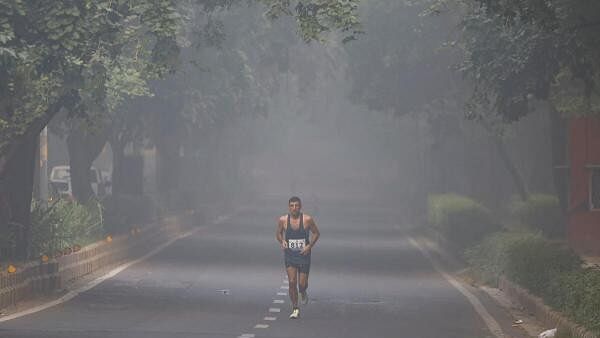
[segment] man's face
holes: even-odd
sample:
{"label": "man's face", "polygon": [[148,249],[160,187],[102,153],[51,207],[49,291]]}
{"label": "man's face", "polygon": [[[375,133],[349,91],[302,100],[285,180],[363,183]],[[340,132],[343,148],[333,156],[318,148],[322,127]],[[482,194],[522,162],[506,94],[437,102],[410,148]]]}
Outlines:
{"label": "man's face", "polygon": [[289,203],[289,208],[290,214],[294,217],[298,217],[301,209],[301,203],[296,201],[294,201]]}

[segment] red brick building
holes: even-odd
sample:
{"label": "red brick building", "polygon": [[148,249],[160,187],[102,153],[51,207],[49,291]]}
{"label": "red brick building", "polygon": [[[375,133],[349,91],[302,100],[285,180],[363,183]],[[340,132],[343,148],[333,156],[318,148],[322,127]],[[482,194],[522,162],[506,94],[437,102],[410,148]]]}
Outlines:
{"label": "red brick building", "polygon": [[600,255],[600,118],[589,117],[571,118],[569,125],[568,153],[569,167],[569,201],[568,224],[568,238],[571,245],[576,251],[587,254]]}

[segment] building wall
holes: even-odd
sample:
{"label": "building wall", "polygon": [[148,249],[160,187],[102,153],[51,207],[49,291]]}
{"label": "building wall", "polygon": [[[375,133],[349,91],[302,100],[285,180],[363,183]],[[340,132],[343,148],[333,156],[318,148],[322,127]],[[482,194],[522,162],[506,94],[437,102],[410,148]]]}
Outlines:
{"label": "building wall", "polygon": [[600,119],[588,117],[572,118],[569,124],[569,161],[570,168],[568,231],[569,241],[574,249],[583,253],[600,255],[600,210],[590,210],[590,185],[591,171],[590,166],[600,165]]}

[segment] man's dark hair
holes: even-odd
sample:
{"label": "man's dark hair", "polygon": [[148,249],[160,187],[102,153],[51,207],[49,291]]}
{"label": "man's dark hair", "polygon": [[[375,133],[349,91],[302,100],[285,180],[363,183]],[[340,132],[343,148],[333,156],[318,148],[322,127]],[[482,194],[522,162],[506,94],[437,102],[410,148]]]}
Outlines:
{"label": "man's dark hair", "polygon": [[289,199],[288,204],[291,204],[293,202],[297,202],[301,205],[302,203],[300,198],[296,196],[293,196]]}

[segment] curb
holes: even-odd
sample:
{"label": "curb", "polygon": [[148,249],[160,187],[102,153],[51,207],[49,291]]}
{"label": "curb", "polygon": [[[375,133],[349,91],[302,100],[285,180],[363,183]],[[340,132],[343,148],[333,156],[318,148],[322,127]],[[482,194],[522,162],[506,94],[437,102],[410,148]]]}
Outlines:
{"label": "curb", "polygon": [[[498,281],[498,288],[514,303],[518,304],[535,317],[538,322],[546,327],[553,328],[560,328],[570,333],[573,338],[600,338],[600,336],[579,325],[575,324],[569,320],[562,314],[554,310],[544,303],[542,299],[529,293],[529,291],[518,285],[510,281],[506,277],[501,276]],[[439,249],[438,254],[449,263],[453,265],[458,265],[467,264],[457,259],[448,249],[451,245],[437,232],[430,230],[425,233],[430,239],[437,243]],[[504,306],[493,297],[492,298],[499,306]]]}
{"label": "curb", "polygon": [[499,289],[503,291],[509,298],[512,301],[522,306],[526,311],[530,313],[539,321],[548,327],[555,328],[559,327],[568,331],[575,338],[600,338],[599,336],[587,330],[583,327],[573,323],[567,319],[560,313],[551,309],[548,305],[545,304],[541,298],[532,295],[525,289],[511,282],[503,276],[499,278]]}
{"label": "curb", "polygon": [[141,255],[148,248],[182,234],[189,226],[190,215],[181,215],[163,218],[159,223],[155,223],[131,233],[117,236],[108,240],[102,240],[86,246],[75,252],[52,259],[46,262],[34,261],[26,263],[20,267],[16,273],[0,272],[0,309],[4,309],[15,305],[19,302],[31,299],[41,295],[48,295],[62,288],[67,284],[89,274],[103,271],[120,264],[129,258]]}

